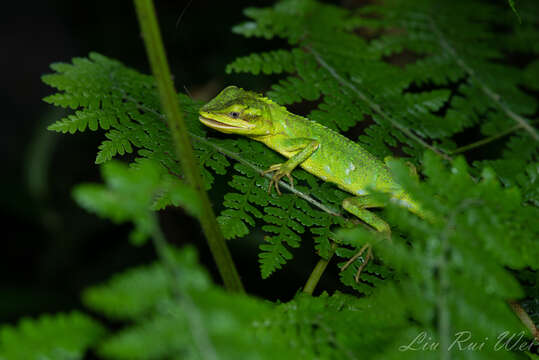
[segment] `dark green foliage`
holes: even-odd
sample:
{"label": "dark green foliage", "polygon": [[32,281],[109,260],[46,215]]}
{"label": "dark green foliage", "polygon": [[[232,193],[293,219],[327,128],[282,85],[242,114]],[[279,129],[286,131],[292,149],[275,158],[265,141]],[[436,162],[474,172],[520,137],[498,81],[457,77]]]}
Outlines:
{"label": "dark green foliage", "polygon": [[83,359],[86,351],[89,347],[93,346],[104,336],[106,332],[103,326],[88,316],[77,312],[73,312],[68,314],[44,315],[37,319],[23,319],[15,326],[0,326],[0,360],[36,360],[41,359],[72,360]]}
{"label": "dark green foliage", "polygon": [[[291,302],[278,306],[273,313],[268,328],[276,337],[282,334],[291,339],[298,339],[290,344],[291,348],[301,350],[302,358],[347,359],[372,358],[370,354],[375,353],[380,349],[385,349],[394,354],[394,349],[387,347],[393,343],[392,338],[399,333],[406,321],[403,318],[405,307],[403,302],[387,303],[383,299],[395,299],[386,295],[376,306],[385,307],[383,312],[371,311],[375,303],[365,299],[358,299],[352,296],[336,292],[332,297],[324,293],[319,297],[314,298],[306,295],[299,295]],[[370,329],[365,332],[357,332],[361,328]],[[392,336],[387,336],[387,332],[391,332]]]}
{"label": "dark green foliage", "polygon": [[519,21],[520,22],[521,22],[521,18],[520,15],[517,10],[515,5],[514,0],[508,0],[508,2],[511,8],[517,17]]}
{"label": "dark green foliage", "polygon": [[[299,169],[294,171],[295,189],[282,182],[283,196],[267,193],[268,179],[259,173],[283,158],[258,142],[234,136],[217,138],[197,121],[198,104],[180,93],[179,97],[207,188],[228,178],[218,220],[227,239],[247,236],[255,226],[266,234],[259,257],[263,279],[284,266],[305,237],[314,242],[319,256],[328,259],[334,247],[341,266],[367,242],[374,245],[374,258],[364,270],[358,284],[352,278],[364,259],[360,258],[341,273],[341,282],[364,296],[325,294],[317,298],[302,295],[279,306],[247,297],[229,295],[216,288],[197,264],[193,249],[171,250],[178,278],[162,262],[132,270],[84,292],[85,305],[126,326],[97,346],[98,353],[110,359],[212,358],[216,354],[223,358],[393,359],[440,358],[440,351],[399,351],[422,333],[445,349],[460,331],[470,331],[469,343],[487,341],[482,351],[452,351],[451,358],[517,358],[522,354],[493,348],[501,332],[519,333],[523,328],[506,302],[519,299],[536,322],[538,318],[539,217],[537,104],[536,92],[539,88],[538,2],[518,2],[521,25],[504,2],[402,0],[350,10],[311,0],[284,0],[269,8],[246,8],[247,21],[232,30],[247,37],[286,39],[290,47],[239,57],[225,71],[280,76],[267,95],[283,105],[307,101],[315,102],[307,117],[340,132],[362,130],[357,141],[380,158],[403,152],[410,162],[420,166],[420,183],[414,179],[403,161],[391,161],[391,168],[402,185],[428,214],[424,220],[391,203],[380,214],[392,226],[392,243],[341,214],[340,204],[348,194]],[[54,73],[42,79],[60,91],[44,100],[75,111],[49,128],[58,132],[105,131],[95,162],[102,163],[106,185],[80,185],[74,192],[76,200],[85,208],[114,221],[135,223],[135,238],[141,241],[159,231],[153,211],[170,205],[183,207],[197,215],[197,203],[184,183],[162,115],[153,79],[94,52],[88,59],[74,59],[72,64],[53,64]],[[130,167],[108,160],[135,151],[135,161]],[[516,68],[507,54],[525,54],[526,64]],[[462,155],[481,147],[485,154],[465,160]]]}
{"label": "dark green foliage", "polygon": [[200,203],[194,190],[181,182],[175,177],[165,172],[165,169],[149,159],[141,159],[130,168],[120,162],[114,161],[109,162],[102,167],[103,176],[107,186],[99,184],[79,184],[73,191],[73,196],[80,206],[102,217],[110,219],[115,222],[120,223],[129,221],[135,223],[135,228],[131,235],[131,240],[136,244],[140,244],[150,237],[155,230],[156,225],[149,210],[160,210],[169,205],[181,206],[194,216],[200,214]]}
{"label": "dark green foliage", "polygon": [[[381,293],[387,302],[392,295],[394,301],[406,304],[406,312],[399,315],[402,319],[392,319],[397,323],[406,322],[410,319],[445,349],[455,340],[459,330],[472,337],[465,343],[486,342],[485,347],[476,358],[508,358],[508,353],[494,351],[497,337],[505,331],[518,334],[521,326],[505,301],[522,297],[523,293],[517,281],[507,269],[530,269],[528,277],[535,275],[538,268],[539,248],[537,241],[539,237],[539,211],[536,207],[522,206],[522,199],[517,188],[506,189],[496,180],[493,171],[485,170],[478,182],[474,181],[463,158],[457,159],[449,169],[445,168],[440,159],[428,152],[424,162],[425,182],[419,184],[410,178],[407,166],[401,162],[393,162],[392,168],[402,184],[415,198],[419,199],[430,214],[431,222],[421,221],[400,207],[389,204],[387,214],[390,221],[406,236],[413,239],[411,247],[401,240],[392,245],[362,229],[344,231],[339,234],[346,243],[355,241],[376,243],[375,254],[395,268],[395,274],[400,280],[392,290],[379,290],[368,301],[375,301]],[[397,344],[409,344],[418,332],[411,337],[409,331],[403,331],[395,339]],[[455,359],[467,357],[458,348],[454,348]],[[410,322],[405,330],[413,329]],[[536,278],[527,280],[536,284]]]}
{"label": "dark green foliage", "polygon": [[115,359],[196,359],[233,358],[271,359],[277,355],[285,359],[292,359],[295,354],[288,351],[284,337],[273,338],[259,330],[258,319],[265,317],[272,309],[272,305],[259,300],[238,295],[231,295],[211,284],[208,274],[197,264],[197,257],[193,248],[186,248],[180,251],[174,250],[175,264],[180,275],[177,284],[181,289],[181,295],[178,299],[170,295],[171,285],[170,273],[159,263],[130,270],[116,276],[107,283],[88,289],[84,295],[84,301],[89,307],[114,319],[129,321],[130,325],[107,339],[99,346],[98,352],[106,358]]}

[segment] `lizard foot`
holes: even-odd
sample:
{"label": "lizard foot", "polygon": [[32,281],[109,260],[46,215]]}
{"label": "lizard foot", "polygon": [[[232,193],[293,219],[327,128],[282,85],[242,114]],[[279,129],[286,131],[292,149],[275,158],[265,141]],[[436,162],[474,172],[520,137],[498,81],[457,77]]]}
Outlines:
{"label": "lizard foot", "polygon": [[342,266],[340,270],[343,271],[345,270],[360,257],[362,256],[365,251],[367,251],[367,253],[362,263],[357,271],[355,277],[354,277],[356,284],[357,282],[358,284],[361,273],[372,257],[373,257],[372,252],[372,247],[370,243],[368,243],[364,245],[363,246],[358,253],[357,253],[352,257]]}
{"label": "lizard foot", "polygon": [[289,170],[283,168],[283,164],[275,164],[271,165],[269,169],[262,172],[261,175],[263,176],[271,172],[275,172],[272,177],[270,181],[268,189],[269,194],[271,190],[273,184],[278,194],[282,195],[279,188],[278,184],[282,177],[286,176],[289,180],[290,184],[293,189],[294,185],[294,182]]}

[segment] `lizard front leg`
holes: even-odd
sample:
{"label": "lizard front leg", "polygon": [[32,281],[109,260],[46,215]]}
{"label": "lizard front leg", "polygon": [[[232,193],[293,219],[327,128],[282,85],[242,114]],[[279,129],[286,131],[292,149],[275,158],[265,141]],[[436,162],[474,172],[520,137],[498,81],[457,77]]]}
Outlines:
{"label": "lizard front leg", "polygon": [[263,172],[262,175],[269,173],[274,172],[267,191],[270,192],[273,184],[278,194],[281,195],[278,184],[279,180],[284,176],[288,178],[292,187],[293,185],[293,180],[290,173],[299,165],[307,159],[319,148],[320,144],[318,140],[307,138],[295,138],[293,139],[286,139],[280,140],[280,148],[287,152],[298,152],[290,157],[286,162],[272,165],[269,169]]}

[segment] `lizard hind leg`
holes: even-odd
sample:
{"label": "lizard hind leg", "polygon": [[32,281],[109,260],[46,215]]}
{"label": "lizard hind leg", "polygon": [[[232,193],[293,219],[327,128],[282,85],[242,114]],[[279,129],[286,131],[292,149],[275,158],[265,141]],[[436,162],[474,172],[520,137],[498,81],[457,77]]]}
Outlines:
{"label": "lizard hind leg", "polygon": [[358,283],[362,271],[372,257],[373,257],[372,252],[372,247],[370,243],[368,243],[364,245],[363,246],[358,253],[357,253],[352,257],[342,266],[340,270],[343,271],[345,270],[360,257],[362,256],[365,251],[367,251],[367,254],[363,260],[362,264],[361,264],[356,273],[354,278],[356,283]]}
{"label": "lizard hind leg", "polygon": [[390,234],[391,232],[389,225],[377,215],[367,209],[369,208],[380,207],[384,206],[384,204],[376,199],[369,195],[363,195],[365,196],[353,197],[347,198],[343,200],[342,207],[347,211],[380,232]]}
{"label": "lizard hind leg", "polygon": [[[342,204],[343,208],[383,234],[390,239],[391,230],[388,224],[375,214],[367,209],[368,208],[384,206],[378,201],[371,196],[366,195],[359,197],[353,197],[345,199]],[[372,247],[370,243],[367,243],[351,258],[348,261],[340,270],[343,271],[366,252],[367,253],[355,276],[356,284],[359,280],[361,273],[372,257]]]}

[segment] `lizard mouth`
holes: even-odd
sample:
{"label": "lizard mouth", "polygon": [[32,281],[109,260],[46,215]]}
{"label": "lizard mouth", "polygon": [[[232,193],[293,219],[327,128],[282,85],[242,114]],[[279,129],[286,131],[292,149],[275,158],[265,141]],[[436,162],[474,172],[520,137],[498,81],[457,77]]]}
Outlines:
{"label": "lizard mouth", "polygon": [[199,120],[204,124],[209,127],[217,129],[247,129],[250,127],[244,126],[236,126],[224,123],[211,119],[207,118],[203,116],[199,116]]}

